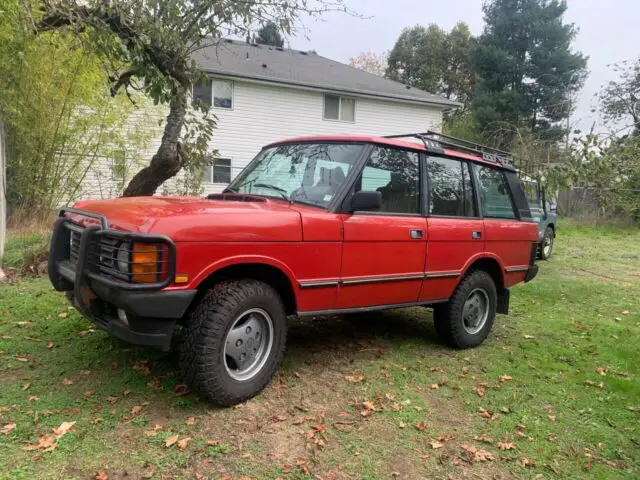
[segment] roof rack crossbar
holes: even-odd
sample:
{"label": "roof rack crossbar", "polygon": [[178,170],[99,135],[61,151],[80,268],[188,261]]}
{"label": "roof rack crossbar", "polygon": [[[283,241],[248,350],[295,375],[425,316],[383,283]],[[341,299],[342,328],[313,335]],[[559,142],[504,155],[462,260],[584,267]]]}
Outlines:
{"label": "roof rack crossbar", "polygon": [[465,153],[469,153],[481,156],[483,158],[490,161],[513,166],[513,156],[508,152],[444,134],[433,131],[429,131],[421,133],[416,133],[389,135],[383,138],[404,138],[411,137],[421,139],[427,149],[434,146],[444,146]]}

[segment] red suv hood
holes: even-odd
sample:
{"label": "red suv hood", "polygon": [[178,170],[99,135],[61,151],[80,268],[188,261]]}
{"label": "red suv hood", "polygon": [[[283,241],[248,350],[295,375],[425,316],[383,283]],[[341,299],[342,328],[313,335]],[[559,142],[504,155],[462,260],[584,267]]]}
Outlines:
{"label": "red suv hood", "polygon": [[259,197],[243,197],[239,195],[231,195],[224,198],[210,200],[200,197],[133,197],[108,200],[84,201],[77,202],[73,207],[105,215],[111,228],[130,232],[162,234],[167,236],[176,242],[183,241],[302,241],[302,227],[300,213],[284,201],[272,200]]}

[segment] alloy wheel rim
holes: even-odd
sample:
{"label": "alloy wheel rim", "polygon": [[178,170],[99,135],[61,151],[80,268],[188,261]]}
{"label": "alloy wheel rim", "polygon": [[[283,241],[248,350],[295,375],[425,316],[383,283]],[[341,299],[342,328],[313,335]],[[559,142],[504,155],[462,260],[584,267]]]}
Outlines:
{"label": "alloy wheel rim", "polygon": [[230,377],[237,381],[242,382],[251,380],[261,371],[270,355],[273,345],[274,331],[272,318],[264,309],[254,308],[246,311],[239,315],[233,323],[226,336],[224,344],[223,359],[226,370]]}
{"label": "alloy wheel rim", "polygon": [[463,327],[468,334],[474,335],[481,331],[485,325],[489,316],[489,297],[486,291],[481,288],[475,288],[468,296],[463,307],[463,315],[462,313]]}
{"label": "alloy wheel rim", "polygon": [[543,252],[545,256],[548,256],[550,254],[552,247],[552,241],[549,237],[545,237],[544,241]]}

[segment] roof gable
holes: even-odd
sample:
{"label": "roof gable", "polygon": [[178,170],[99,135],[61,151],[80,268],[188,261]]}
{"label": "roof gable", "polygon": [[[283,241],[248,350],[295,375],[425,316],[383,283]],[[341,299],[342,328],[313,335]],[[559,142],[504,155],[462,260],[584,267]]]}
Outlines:
{"label": "roof gable", "polygon": [[319,55],[315,53],[254,44],[224,39],[217,43],[197,51],[192,56],[203,71],[210,73],[277,83],[287,85],[308,87],[337,92],[372,96],[403,101],[409,101],[441,106],[443,108],[459,107],[459,103],[447,99],[364,71]]}

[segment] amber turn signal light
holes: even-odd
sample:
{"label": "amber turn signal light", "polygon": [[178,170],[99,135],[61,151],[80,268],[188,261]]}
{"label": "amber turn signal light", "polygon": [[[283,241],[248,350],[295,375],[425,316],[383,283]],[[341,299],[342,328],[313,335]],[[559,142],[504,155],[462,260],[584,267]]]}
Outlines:
{"label": "amber turn signal light", "polygon": [[154,283],[160,280],[164,270],[163,266],[165,264],[161,262],[160,247],[157,245],[150,244],[134,243],[132,250],[131,272],[133,281],[137,283]]}

